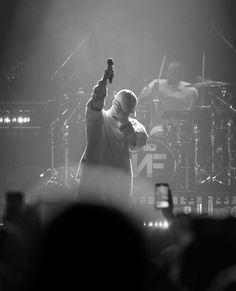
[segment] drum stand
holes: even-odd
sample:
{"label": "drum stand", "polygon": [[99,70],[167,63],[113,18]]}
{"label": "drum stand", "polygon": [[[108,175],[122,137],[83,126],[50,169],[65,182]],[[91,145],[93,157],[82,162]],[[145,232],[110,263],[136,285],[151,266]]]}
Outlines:
{"label": "drum stand", "polygon": [[[213,177],[212,176],[213,181],[216,181],[221,184],[225,185],[230,186],[235,183],[232,183],[233,180],[236,180],[235,174],[236,172],[236,167],[234,167],[232,166],[233,162],[233,160],[231,148],[231,144],[232,136],[231,132],[232,120],[229,120],[227,124],[227,166],[221,170],[218,174]],[[220,175],[222,175],[223,173],[223,177],[221,178],[227,178],[224,180],[220,180],[218,179]]]}
{"label": "drum stand", "polygon": [[[200,165],[198,163],[198,151],[199,135],[199,130],[197,125],[195,123],[194,128],[194,168],[195,180],[195,184],[197,184],[201,182],[199,179],[200,179],[200,175],[201,175],[203,171],[204,170],[200,169]],[[205,175],[205,172],[204,173]]]}
{"label": "drum stand", "polygon": [[60,121],[60,119],[58,118],[50,124],[50,133],[51,155],[51,168],[47,169],[44,173],[40,174],[40,178],[42,178],[46,176],[47,178],[46,184],[55,184],[59,186],[63,186],[67,188],[70,188],[69,178],[73,179],[74,181],[74,176],[70,170],[69,165],[69,123],[72,118],[78,109],[80,105],[80,103],[78,103],[78,104],[74,109],[67,119],[65,120],[63,124],[59,129],[63,133],[62,138],[63,142],[64,142],[63,146],[64,150],[64,165],[63,167],[55,168],[55,129],[57,125]]}
{"label": "drum stand", "polygon": [[227,121],[227,135],[226,139],[227,145],[227,166],[222,168],[219,172],[216,172],[215,142],[216,135],[215,130],[214,112],[211,112],[211,129],[210,133],[211,145],[211,169],[210,173],[204,168],[200,168],[198,161],[198,144],[199,138],[195,134],[195,179],[197,184],[214,183],[230,186],[233,184],[232,181],[236,180],[235,174],[236,172],[236,168],[232,166],[233,160],[231,147],[232,135],[231,127],[232,125],[232,120]]}
{"label": "drum stand", "polygon": [[75,180],[75,178],[72,169],[70,168],[69,161],[69,135],[70,125],[69,125],[71,120],[74,116],[76,112],[79,108],[80,106],[80,102],[78,102],[77,106],[74,108],[72,112],[69,116],[65,121],[61,129],[63,131],[64,149],[64,158],[65,162],[64,173],[63,185],[67,188],[69,188],[71,187],[70,183],[71,184],[69,179]]}
{"label": "drum stand", "polygon": [[218,176],[216,172],[215,161],[215,136],[216,138],[215,131],[215,122],[214,118],[215,114],[213,111],[210,112],[211,116],[211,128],[210,132],[211,152],[211,158],[210,169],[210,173],[204,168],[200,168],[200,166],[198,163],[198,143],[199,139],[195,137],[195,179],[197,184],[203,184],[207,183],[216,182],[220,183],[222,181],[218,181],[216,177]]}
{"label": "drum stand", "polygon": [[58,172],[55,167],[55,129],[59,121],[58,117],[57,119],[51,122],[50,125],[50,136],[51,154],[51,167],[47,169],[41,174],[40,173],[40,178],[48,177],[47,178],[46,184],[58,184],[57,177]]}
{"label": "drum stand", "polygon": [[[176,140],[174,144],[171,146],[174,146],[176,154],[177,154],[177,171],[180,171],[180,178],[178,178],[182,181],[181,184],[181,189],[185,191],[189,191],[191,188],[191,176],[190,172],[191,166],[191,156],[192,156],[190,151],[192,148],[192,140],[190,136],[188,136],[188,140],[184,140],[184,137],[181,136],[181,128],[185,124],[183,120],[179,120],[178,123],[176,134]],[[183,132],[182,132],[183,135],[185,133]],[[184,180],[182,179],[184,176]]]}
{"label": "drum stand", "polygon": [[189,191],[193,185],[192,185],[191,181],[193,177],[193,173],[190,173],[190,169],[192,169],[192,163],[195,162],[195,157],[193,162],[191,158],[192,156],[192,139],[189,135],[189,140],[183,144],[185,144],[184,148],[183,146],[184,154],[184,160],[185,176],[185,180],[184,189],[185,191]]}
{"label": "drum stand", "polygon": [[[217,177],[221,174],[224,173],[224,177],[226,177],[226,181],[220,181],[222,185],[223,184],[229,186],[236,183],[236,167],[233,167],[233,162],[234,160],[232,154],[231,146],[232,136],[232,132],[231,127],[233,123],[232,119],[229,119],[227,123],[227,164],[226,168],[223,168],[216,177]],[[227,110],[227,114],[234,113],[232,114],[236,114],[236,109],[229,103],[228,103],[218,96],[216,97]]]}
{"label": "drum stand", "polygon": [[156,116],[158,116],[158,109],[160,100],[156,97],[154,98],[156,99],[153,99],[154,106],[150,108],[151,112],[151,115],[149,125],[149,129],[152,129],[153,127],[156,123]]}

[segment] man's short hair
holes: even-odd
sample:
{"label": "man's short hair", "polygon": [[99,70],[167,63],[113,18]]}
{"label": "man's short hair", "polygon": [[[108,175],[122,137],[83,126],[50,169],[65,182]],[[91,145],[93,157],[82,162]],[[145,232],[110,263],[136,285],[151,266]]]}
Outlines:
{"label": "man's short hair", "polygon": [[167,71],[172,72],[176,72],[180,73],[184,71],[184,67],[183,63],[176,61],[174,61],[170,63],[167,68]]}
{"label": "man's short hair", "polygon": [[135,107],[137,106],[138,100],[138,99],[134,92],[128,89],[122,89],[115,95],[115,99],[120,98],[117,96],[121,96],[122,102],[126,102],[125,103],[130,110],[131,113],[135,113]]}

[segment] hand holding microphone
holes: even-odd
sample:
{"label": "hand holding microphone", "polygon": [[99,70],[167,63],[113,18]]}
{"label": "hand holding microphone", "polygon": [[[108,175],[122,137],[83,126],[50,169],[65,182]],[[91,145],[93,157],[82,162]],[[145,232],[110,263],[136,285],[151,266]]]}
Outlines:
{"label": "hand holding microphone", "polygon": [[114,64],[112,59],[110,57],[107,61],[107,69],[109,70],[110,76],[108,77],[109,83],[112,83],[112,80],[114,76],[113,66]]}
{"label": "hand holding microphone", "polygon": [[107,93],[107,81],[108,79],[110,84],[111,83],[114,76],[114,71],[113,66],[114,64],[112,59],[110,57],[107,61],[107,66],[106,70],[105,70],[102,78],[93,89],[95,95],[100,96],[102,96],[102,98],[106,98],[105,97]]}
{"label": "hand holding microphone", "polygon": [[106,83],[107,81],[108,79],[111,84],[114,76],[114,64],[112,59],[110,57],[107,61],[107,67],[103,75],[102,80],[102,81]]}
{"label": "hand holding microphone", "polygon": [[126,123],[121,124],[119,128],[120,130],[124,135],[124,136],[130,145],[135,146],[136,146],[136,136],[132,123],[129,121]]}
{"label": "hand holding microphone", "polygon": [[127,137],[131,136],[134,132],[134,130],[131,122],[129,121],[125,122],[127,123],[121,123],[120,128],[119,126],[120,131],[124,134],[125,137]]}

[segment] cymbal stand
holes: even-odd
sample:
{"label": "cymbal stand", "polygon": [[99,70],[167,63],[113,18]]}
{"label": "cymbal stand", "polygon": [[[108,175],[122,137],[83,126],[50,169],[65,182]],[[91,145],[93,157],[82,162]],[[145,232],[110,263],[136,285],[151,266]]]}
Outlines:
{"label": "cymbal stand", "polygon": [[188,152],[185,158],[185,189],[186,191],[189,190],[190,185],[189,168],[189,161]]}
{"label": "cymbal stand", "polygon": [[211,117],[211,126],[210,135],[211,151],[211,155],[210,174],[205,168],[201,169],[200,168],[199,164],[198,166],[198,162],[197,151],[198,153],[197,145],[199,140],[195,136],[195,179],[197,184],[203,184],[216,181],[215,176],[216,178],[215,167],[215,122],[214,118],[215,114],[212,110],[210,113]]}
{"label": "cymbal stand", "polygon": [[182,121],[179,121],[175,122],[177,121],[172,121],[172,126],[174,123],[177,128],[176,137],[177,137],[176,142],[176,143],[180,148],[181,144],[181,126],[183,126],[184,122],[185,121],[180,120]]}
{"label": "cymbal stand", "polygon": [[158,108],[160,100],[159,100],[156,96],[155,99],[153,99],[154,106],[153,106],[150,108],[151,114],[149,125],[150,130],[156,123],[156,118],[158,115]]}
{"label": "cymbal stand", "polygon": [[[227,167],[222,169],[217,173],[216,172],[215,161],[216,163],[215,156],[215,136],[216,138],[215,132],[215,128],[216,128],[215,124],[214,115],[215,115],[213,111],[211,113],[211,131],[210,135],[211,139],[211,175],[209,175],[206,179],[201,181],[201,184],[204,184],[206,182],[216,182],[219,184],[227,185],[230,186],[234,177],[235,180],[234,174],[232,177],[232,172],[235,172],[236,170],[232,165],[233,160],[231,148],[231,144],[232,136],[231,132],[232,120],[227,121],[227,139],[226,137],[227,145]],[[218,178],[225,178],[220,175],[226,170],[227,181],[226,182],[221,179]],[[233,109],[231,105],[227,107],[232,110],[234,113],[236,112],[234,108]],[[220,101],[226,105],[226,104],[221,98],[217,97]],[[214,106],[213,102],[211,106]]]}
{"label": "cymbal stand", "polygon": [[211,172],[214,176],[215,170],[215,130],[214,132],[215,126],[214,114],[215,113],[211,112],[211,129],[210,133],[211,147]]}
{"label": "cymbal stand", "polygon": [[[206,168],[206,167],[200,165],[199,162],[199,142],[201,139],[200,134],[201,130],[199,129],[197,124],[195,124],[194,127],[194,178],[194,182],[195,186],[196,186],[200,184],[204,184],[207,182],[211,182],[213,178],[212,179],[211,175]],[[213,129],[211,129],[211,160],[212,158],[211,165],[211,173],[214,173],[215,169],[215,165],[214,161],[215,157],[214,150],[215,146],[215,135]]]}
{"label": "cymbal stand", "polygon": [[[232,166],[233,159],[232,155],[231,146],[232,134],[231,132],[232,120],[229,120],[227,123],[227,140],[227,164],[226,168],[224,168],[216,175],[212,177],[212,180],[224,185],[231,186],[232,184],[232,180],[236,178],[235,177],[236,168]],[[223,175],[223,177],[226,176],[226,181],[219,180],[218,177],[223,173],[227,175]],[[225,172],[226,170],[226,174]]]}
{"label": "cymbal stand", "polygon": [[70,121],[80,106],[80,102],[79,101],[77,105],[67,119],[65,120],[61,129],[63,133],[63,135],[62,137],[64,141],[64,150],[65,150],[64,154],[65,162],[64,181],[63,185],[66,187],[70,187],[69,182],[69,172],[70,174],[69,167],[69,133],[70,127],[69,125]]}
{"label": "cymbal stand", "polygon": [[64,181],[65,188],[66,187],[68,187],[68,174],[69,156],[69,128],[68,119],[66,119],[62,127],[63,135],[64,144],[64,148],[65,152],[64,151],[65,164]]}
{"label": "cymbal stand", "polygon": [[42,178],[47,175],[47,177],[49,173],[49,177],[47,181],[47,184],[51,183],[55,183],[57,184],[55,177],[57,173],[57,171],[55,167],[55,130],[56,127],[58,122],[59,122],[59,118],[57,118],[57,119],[51,122],[50,125],[50,136],[51,154],[51,167],[47,169],[41,174],[40,173],[40,178]]}
{"label": "cymbal stand", "polygon": [[234,160],[232,155],[231,146],[232,136],[231,131],[231,127],[233,123],[231,119],[227,124],[227,146],[228,160],[227,173],[228,181],[228,185],[231,185],[233,179],[236,180],[236,176],[235,175],[236,171],[236,167],[232,167],[234,166],[232,165]]}
{"label": "cymbal stand", "polygon": [[152,101],[154,102],[154,106],[155,114],[157,114],[158,106],[160,101],[157,97]]}
{"label": "cymbal stand", "polygon": [[[212,177],[213,181],[217,181],[218,183],[230,186],[232,185],[232,181],[236,179],[235,175],[236,171],[236,167],[233,167],[233,162],[234,160],[232,154],[231,146],[232,136],[232,132],[231,128],[233,123],[232,119],[229,119],[227,123],[227,134],[226,138],[227,144],[227,164],[226,168],[221,169],[221,171],[216,175]],[[235,114],[236,113],[236,109],[231,105],[226,102],[221,98],[217,96],[216,98],[224,105],[224,107],[228,109],[227,114],[231,113],[230,112]],[[219,180],[217,179],[225,170],[226,172],[226,181]]]}
{"label": "cymbal stand", "polygon": [[[188,120],[188,127],[190,124],[190,128],[187,128],[187,126],[186,121],[182,120],[180,123],[178,133],[178,139],[179,147],[182,148],[183,154],[182,158],[184,159],[185,177],[185,186],[184,191],[189,191],[193,185],[195,181],[194,180],[195,168],[197,164],[197,152],[196,152],[198,140],[197,135],[195,136],[196,127],[195,126],[192,122]],[[188,130],[187,134],[188,138],[186,141],[186,137],[183,136],[181,139],[181,127],[183,127],[183,133],[184,135],[184,130],[187,130],[191,128],[191,133],[193,128],[194,135],[192,136]],[[194,159],[192,158],[194,155]],[[183,139],[182,141],[180,140]],[[194,172],[193,170],[194,167]]]}
{"label": "cymbal stand", "polygon": [[57,120],[50,123],[51,142],[51,166],[52,174],[56,173],[55,172],[55,140],[54,131],[56,126]]}
{"label": "cymbal stand", "polygon": [[[189,191],[192,185],[191,184],[191,175],[190,170],[192,167],[192,162],[191,142],[190,138],[186,140],[184,135],[186,128],[184,128],[185,124],[185,120],[177,120],[173,118],[170,118],[169,121],[170,130],[172,130],[171,135],[169,139],[169,144],[173,150],[174,155],[176,163],[176,173],[177,183],[181,190],[185,191]],[[174,130],[174,135],[173,133]]]}
{"label": "cymbal stand", "polygon": [[200,175],[202,171],[199,164],[198,163],[198,146],[200,138],[199,135],[200,130],[199,129],[197,124],[195,124],[194,127],[194,170],[195,180],[195,184],[201,183],[200,179]]}

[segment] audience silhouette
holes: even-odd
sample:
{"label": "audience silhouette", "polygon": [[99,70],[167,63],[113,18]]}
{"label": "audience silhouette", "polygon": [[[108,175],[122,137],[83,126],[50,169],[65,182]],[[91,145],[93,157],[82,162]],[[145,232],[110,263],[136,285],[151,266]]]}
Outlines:
{"label": "audience silhouette", "polygon": [[216,218],[205,215],[175,214],[173,204],[163,211],[163,215],[169,222],[169,229],[164,229],[144,226],[137,217],[137,213],[133,215],[122,208],[100,203],[96,200],[82,201],[70,201],[59,198],[47,205],[42,201],[29,205],[25,203],[24,193],[18,191],[6,193],[6,205],[0,228],[0,290],[7,291],[23,290],[27,291],[50,290],[93,290],[98,288],[104,290],[180,291],[184,290],[193,291],[229,291],[234,290],[236,283],[236,221],[235,217]]}
{"label": "audience silhouette", "polygon": [[148,271],[148,264],[146,250],[146,243],[143,231],[137,223],[120,210],[102,205],[97,205],[90,203],[76,203],[67,207],[53,218],[46,227],[42,236],[42,243],[31,286],[31,290],[93,290],[98,288],[102,290],[145,290]]}

